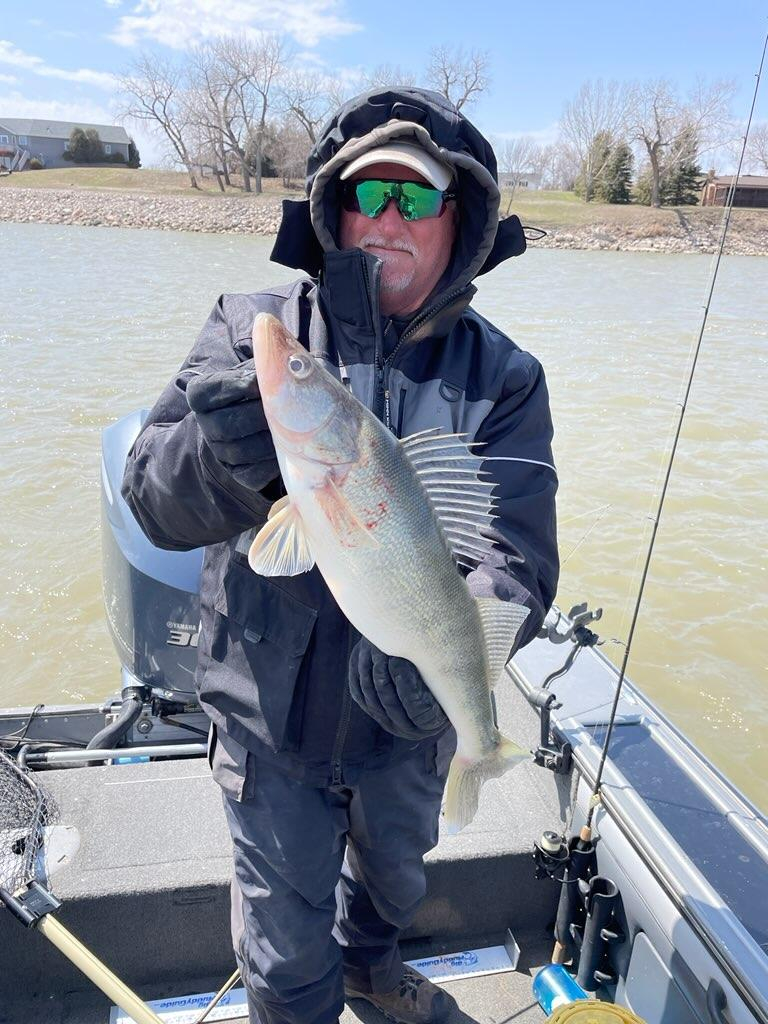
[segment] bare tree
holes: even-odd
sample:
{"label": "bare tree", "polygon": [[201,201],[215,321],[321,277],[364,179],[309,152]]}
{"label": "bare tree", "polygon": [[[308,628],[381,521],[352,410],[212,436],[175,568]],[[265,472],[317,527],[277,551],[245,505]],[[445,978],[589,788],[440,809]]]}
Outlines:
{"label": "bare tree", "polygon": [[257,42],[238,41],[236,49],[237,59],[234,66],[239,67],[245,84],[250,88],[254,99],[253,118],[250,131],[256,192],[262,192],[262,160],[268,113],[274,90],[288,58],[287,48],[283,40],[277,35],[264,33]]}
{"label": "bare tree", "polygon": [[768,122],[763,122],[752,127],[748,141],[747,148],[747,154],[748,166],[755,167],[768,173]]}
{"label": "bare tree", "polygon": [[487,51],[474,50],[466,57],[461,46],[451,51],[446,45],[431,49],[427,75],[428,82],[460,110],[464,106],[474,102],[481,93],[489,88],[490,82],[489,70],[490,66],[490,58]]}
{"label": "bare tree", "polygon": [[408,86],[412,86],[416,84],[416,79],[412,72],[403,69],[398,65],[385,64],[377,65],[366,78],[367,84],[371,87]]}
{"label": "bare tree", "polygon": [[268,151],[273,165],[282,178],[283,187],[290,188],[295,180],[303,178],[310,147],[314,140],[309,138],[307,130],[287,112],[280,121],[271,122],[268,129]]}
{"label": "bare tree", "polygon": [[188,107],[184,84],[184,72],[156,55],[144,53],[121,75],[117,76],[118,88],[124,99],[120,115],[134,120],[146,122],[157,131],[164,134],[179,162],[186,168],[193,188],[199,188],[194,169],[194,161],[187,144],[191,129],[188,114]]}
{"label": "bare tree", "polygon": [[[335,89],[331,90],[329,81],[325,76],[313,71],[292,70],[281,76],[279,85],[280,105],[285,112],[290,114],[306,133],[311,144],[315,143],[319,130],[328,118],[335,106],[340,105],[336,101]],[[281,129],[281,135],[284,130],[284,125]]]}
{"label": "bare tree", "polygon": [[661,179],[666,170],[675,167],[690,146],[691,138],[695,139],[699,154],[724,144],[733,133],[729,107],[734,88],[730,82],[717,82],[709,86],[699,81],[687,99],[680,98],[674,86],[667,80],[659,79],[633,85],[630,92],[625,125],[627,137],[638,145],[648,161],[650,171],[651,205],[657,207],[661,205]]}
{"label": "bare tree", "polygon": [[520,179],[526,171],[532,173],[532,163],[538,159],[541,147],[538,147],[530,137],[523,136],[515,139],[506,139],[500,144],[495,147],[499,169],[502,173],[510,176],[510,196],[506,213],[509,214],[516,189]]}
{"label": "bare tree", "polygon": [[196,49],[190,61],[191,94],[193,98],[191,117],[201,131],[206,132],[211,146],[219,152],[225,170],[231,156],[241,170],[244,190],[250,193],[252,174],[256,192],[261,192],[263,147],[268,115],[276,83],[286,57],[284,45],[279,37],[265,34],[255,40],[239,37],[221,37]]}
{"label": "bare tree", "polygon": [[604,168],[605,151],[594,143],[600,134],[605,133],[612,138],[618,134],[626,116],[627,92],[617,83],[598,80],[584,82],[574,99],[565,106],[560,123],[561,134],[577,158],[584,181],[585,199],[588,203],[593,198],[595,182]]}

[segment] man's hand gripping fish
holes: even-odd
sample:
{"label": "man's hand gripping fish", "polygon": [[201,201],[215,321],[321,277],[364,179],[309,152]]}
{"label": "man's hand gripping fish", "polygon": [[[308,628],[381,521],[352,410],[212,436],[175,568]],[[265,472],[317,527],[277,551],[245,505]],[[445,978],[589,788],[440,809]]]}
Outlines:
{"label": "man's hand gripping fish", "polygon": [[528,609],[493,598],[474,599],[456,563],[474,568],[492,544],[477,531],[492,520],[491,482],[477,477],[482,459],[472,454],[460,436],[429,430],[400,441],[297,342],[275,317],[259,313],[253,326],[254,358],[260,391],[287,493],[274,507],[248,552],[252,570],[266,576],[292,576],[318,566],[337,603],[353,626],[386,654],[411,660],[457,730],[458,744],[447,780],[445,814],[448,827],[458,831],[475,816],[481,784],[529,756],[527,752],[500,734],[493,722],[490,694]]}

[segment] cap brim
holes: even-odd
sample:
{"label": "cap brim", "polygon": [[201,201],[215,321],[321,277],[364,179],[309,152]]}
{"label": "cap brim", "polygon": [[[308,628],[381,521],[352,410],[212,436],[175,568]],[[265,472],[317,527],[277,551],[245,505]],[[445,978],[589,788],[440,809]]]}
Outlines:
{"label": "cap brim", "polygon": [[452,175],[449,169],[419,147],[394,144],[389,144],[369,150],[349,163],[340,174],[340,179],[345,180],[367,167],[382,162],[398,164],[418,174],[440,191],[445,191],[452,180]]}

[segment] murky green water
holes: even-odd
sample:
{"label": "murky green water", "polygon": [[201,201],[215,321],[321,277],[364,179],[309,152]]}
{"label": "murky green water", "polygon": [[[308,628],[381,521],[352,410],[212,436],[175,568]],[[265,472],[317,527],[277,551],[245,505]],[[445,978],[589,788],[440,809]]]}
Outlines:
{"label": "murky green water", "polygon": [[[100,586],[99,485],[100,429],[124,413],[151,403],[180,363],[220,292],[250,290],[293,278],[294,272],[268,264],[270,239],[59,226],[2,224],[3,266],[0,275],[0,575],[1,707],[100,699],[119,687],[119,668],[104,624]],[[724,260],[659,535],[628,674],[756,802],[766,809],[768,698],[767,582],[768,504],[766,497],[768,356],[768,259],[733,256]],[[556,428],[562,573],[558,602],[565,608],[582,599],[604,607],[601,636],[625,639],[650,524],[705,292],[709,256],[534,251],[481,279],[476,307],[539,357],[547,370]],[[604,649],[617,660],[622,648],[609,644]]]}

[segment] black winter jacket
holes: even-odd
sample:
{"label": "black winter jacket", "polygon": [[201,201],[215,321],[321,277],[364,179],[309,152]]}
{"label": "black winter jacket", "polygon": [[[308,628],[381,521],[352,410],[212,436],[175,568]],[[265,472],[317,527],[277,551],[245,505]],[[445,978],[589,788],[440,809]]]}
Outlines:
{"label": "black winter jacket", "polygon": [[[273,258],[314,275],[290,285],[249,295],[224,295],[218,301],[185,363],[155,404],[127,460],[122,493],[145,533],[157,546],[179,550],[206,546],[201,582],[201,622],[196,683],[201,704],[217,726],[258,755],[275,758],[288,772],[310,783],[352,782],[360,768],[387,764],[419,746],[383,731],[351,700],[346,683],[349,653],[356,638],[317,570],[291,578],[262,578],[248,568],[246,554],[276,495],[250,491],[206,447],[186,399],[186,386],[197,373],[234,366],[252,356],[252,324],[257,311],[273,312],[334,373],[347,380],[354,394],[402,437],[436,426],[483,443],[482,454],[513,460],[493,463],[499,514],[496,551],[471,573],[472,592],[525,603],[531,610],[516,645],[521,646],[535,635],[554,597],[558,572],[554,501],[557,484],[550,447],[553,432],[542,366],[469,307],[473,277],[526,247],[516,217],[499,226],[495,160],[489,146],[474,128],[438,95],[418,90],[372,92],[350,102],[326,127],[309,160],[308,201],[286,203]],[[420,312],[394,337],[395,325],[380,316],[378,305],[379,260],[357,249],[340,251],[335,243],[337,170],[357,154],[390,138],[414,139],[454,165],[459,183],[461,220],[453,261]]]}

